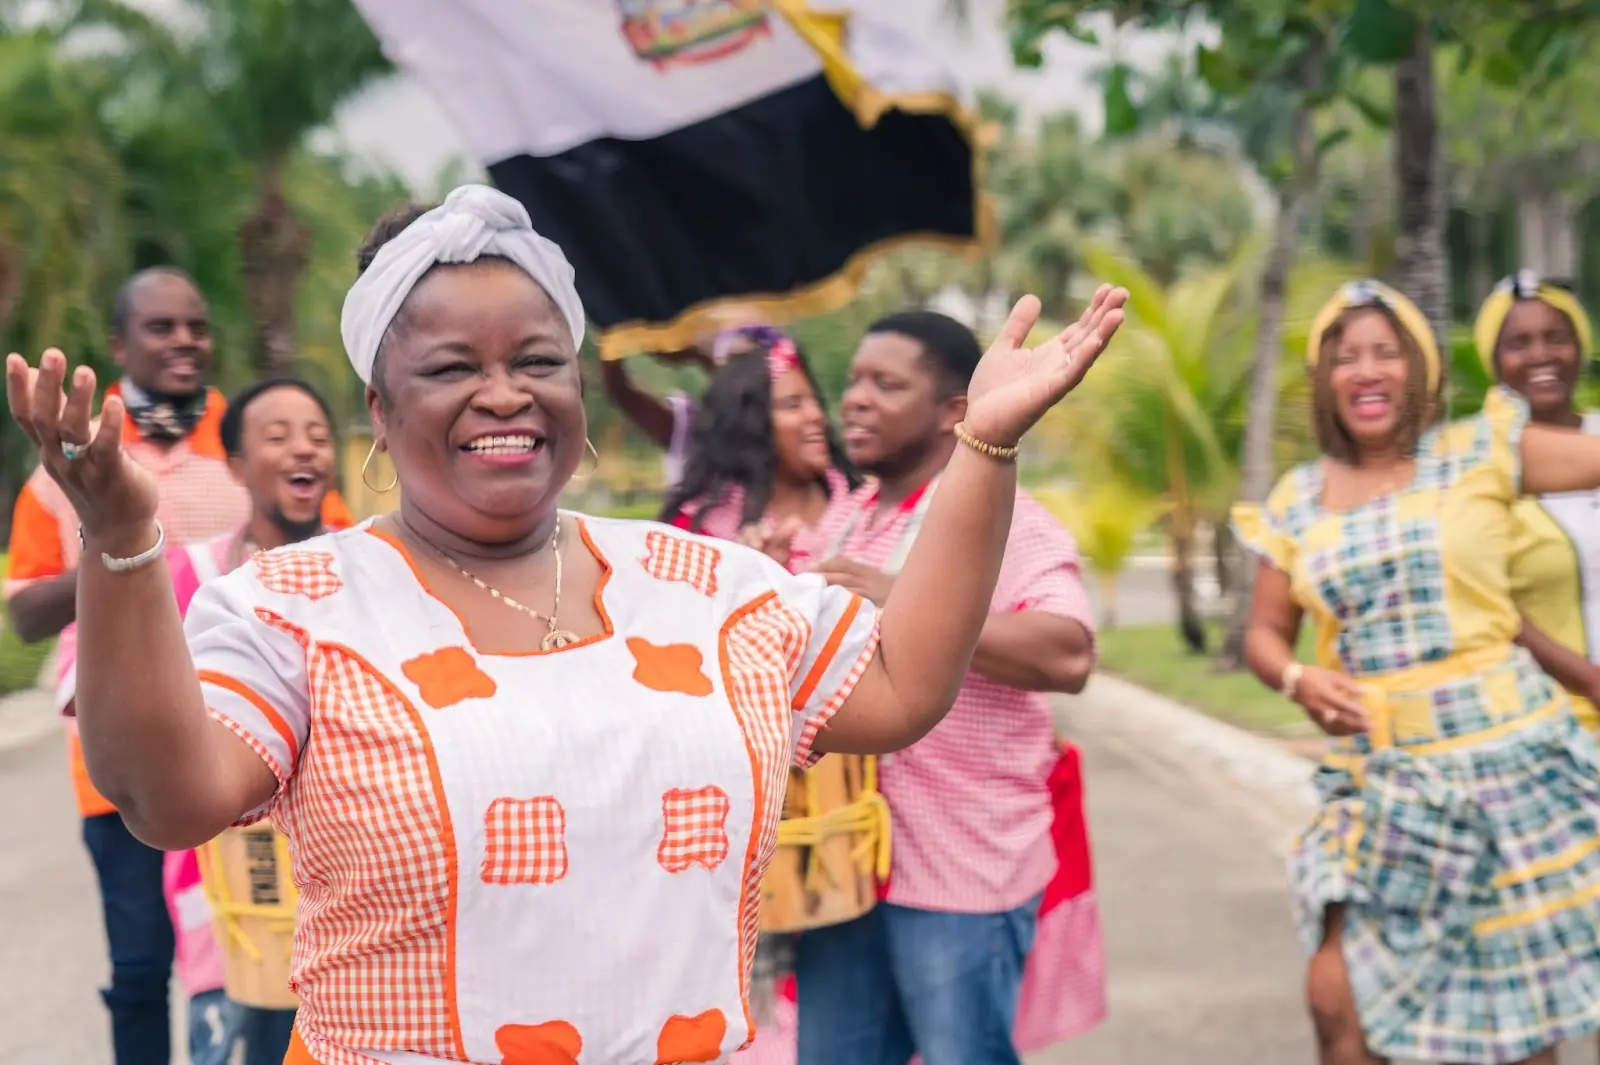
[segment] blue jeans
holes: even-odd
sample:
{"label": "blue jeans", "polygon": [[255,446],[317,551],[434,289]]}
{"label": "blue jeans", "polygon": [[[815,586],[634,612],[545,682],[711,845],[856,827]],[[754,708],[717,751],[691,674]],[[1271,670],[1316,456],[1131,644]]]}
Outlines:
{"label": "blue jeans", "polygon": [[1013,910],[994,914],[966,914],[922,910],[882,903],[864,917],[844,924],[806,932],[799,937],[795,965],[799,1000],[798,1065],[905,1065],[915,1053],[925,1065],[1021,1065],[1012,1036],[1025,957],[1032,943],[1040,898]]}
{"label": "blue jeans", "polygon": [[287,1055],[296,1014],[295,1010],[266,1009],[241,1006],[237,1008],[241,1015],[240,1035],[244,1044],[244,1065],[282,1065]]}
{"label": "blue jeans", "polygon": [[218,989],[193,996],[189,1001],[188,1018],[189,1065],[228,1065],[232,1051],[238,1039],[241,1020],[241,1008],[229,1000],[223,990]]}
{"label": "blue jeans", "polygon": [[101,994],[110,1014],[115,1065],[170,1065],[171,1045],[168,989],[174,954],[174,934],[163,894],[163,853],[135,840],[117,812],[84,818],[82,832],[98,878],[111,964],[111,983]]}
{"label": "blue jeans", "polygon": [[287,1056],[295,1015],[295,1010],[274,1010],[244,1006],[229,1000],[222,989],[195,995],[189,1002],[189,1065],[229,1065],[234,1047],[243,1042],[243,1065],[281,1065]]}

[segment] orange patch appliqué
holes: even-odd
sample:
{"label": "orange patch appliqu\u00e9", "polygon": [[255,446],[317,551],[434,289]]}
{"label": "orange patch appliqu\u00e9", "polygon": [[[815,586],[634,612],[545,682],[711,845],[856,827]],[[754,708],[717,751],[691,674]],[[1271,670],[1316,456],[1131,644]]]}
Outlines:
{"label": "orange patch appliqu\u00e9", "polygon": [[671,788],[662,796],[663,836],[658,846],[657,861],[667,872],[680,873],[697,864],[711,871],[727,859],[730,844],[725,825],[732,805],[728,794],[718,786],[708,785],[694,789]]}
{"label": "orange patch appliqu\u00e9", "polygon": [[568,853],[565,844],[566,816],[561,804],[554,796],[540,796],[527,799],[504,797],[495,799],[484,813],[485,850],[479,874],[485,883],[507,885],[525,884],[540,885],[554,884],[564,878],[568,870]]}
{"label": "orange patch appliqu\u00e9", "polygon": [[713,1008],[695,1016],[674,1015],[667,1020],[658,1036],[657,1059],[655,1065],[678,1065],[716,1061],[720,1054],[727,1030],[727,1019],[720,1009]]}
{"label": "orange patch appliqu\u00e9", "polygon": [[504,1025],[497,1029],[495,1037],[497,1047],[502,1055],[502,1065],[576,1065],[583,1046],[581,1035],[571,1023],[557,1020],[534,1025]]}
{"label": "orange patch appliqu\u00e9", "polygon": [[647,555],[642,561],[645,569],[651,576],[663,581],[686,583],[708,597],[714,596],[718,588],[717,571],[721,552],[708,544],[659,531],[652,531],[646,534]]}
{"label": "orange patch appliqu\u00e9", "polygon": [[402,673],[418,688],[422,700],[436,710],[470,699],[492,697],[497,691],[496,682],[479,667],[471,653],[463,647],[448,647],[412,658],[403,664]]}
{"label": "orange patch appliqu\u00e9", "polygon": [[282,550],[255,555],[254,562],[257,578],[267,590],[286,595],[302,595],[314,601],[334,594],[342,588],[342,580],[333,569],[334,559],[330,553],[319,551],[295,550]]}
{"label": "orange patch appliqu\u00e9", "polygon": [[625,643],[637,662],[632,678],[651,690],[705,697],[713,692],[713,685],[703,668],[703,653],[693,644],[674,644],[659,646],[639,637],[630,637]]}

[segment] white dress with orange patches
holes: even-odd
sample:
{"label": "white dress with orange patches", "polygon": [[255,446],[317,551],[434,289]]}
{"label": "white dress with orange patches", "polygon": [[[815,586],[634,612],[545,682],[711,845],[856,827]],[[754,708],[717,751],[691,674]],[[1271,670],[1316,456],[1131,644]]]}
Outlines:
{"label": "white dress with orange patches", "polygon": [[429,1065],[435,1063],[624,1065],[723,1060],[751,1037],[746,996],[758,922],[759,883],[773,849],[789,761],[809,759],[811,739],[847,696],[876,647],[875,612],[858,598],[812,577],[794,577],[754,551],[651,524],[568,517],[606,570],[597,602],[607,633],[554,652],[507,656],[478,652],[455,613],[426,589],[400,546],[365,527],[299,544],[290,562],[269,557],[206,586],[191,605],[187,629],[209,708],[269,762],[282,786],[265,810],[290,838],[301,902],[293,966],[304,1046],[318,1065]]}

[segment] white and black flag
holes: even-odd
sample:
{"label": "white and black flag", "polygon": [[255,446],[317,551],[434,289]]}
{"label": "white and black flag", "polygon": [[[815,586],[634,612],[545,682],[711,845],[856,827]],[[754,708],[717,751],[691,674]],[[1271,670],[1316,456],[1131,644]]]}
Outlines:
{"label": "white and black flag", "polygon": [[522,200],[539,231],[560,244],[576,268],[577,283],[606,358],[684,346],[712,323],[720,305],[736,300],[778,321],[827,311],[848,301],[870,254],[907,239],[972,248],[985,227],[972,131],[948,72],[893,24],[894,0],[812,11],[800,0],[355,0],[388,54],[437,100],[498,187]]}

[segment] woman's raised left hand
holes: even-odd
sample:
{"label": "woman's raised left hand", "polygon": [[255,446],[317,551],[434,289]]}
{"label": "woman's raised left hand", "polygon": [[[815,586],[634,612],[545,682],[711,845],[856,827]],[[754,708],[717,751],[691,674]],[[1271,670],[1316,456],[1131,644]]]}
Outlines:
{"label": "woman's raised left hand", "polygon": [[1077,321],[1033,349],[1023,347],[1039,317],[1042,306],[1037,298],[1027,294],[1016,303],[1001,331],[976,368],[968,390],[966,429],[979,439],[997,446],[1013,446],[1054,405],[1081,381],[1123,321],[1127,290],[1101,285]]}

